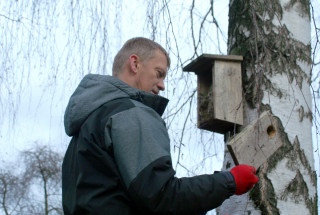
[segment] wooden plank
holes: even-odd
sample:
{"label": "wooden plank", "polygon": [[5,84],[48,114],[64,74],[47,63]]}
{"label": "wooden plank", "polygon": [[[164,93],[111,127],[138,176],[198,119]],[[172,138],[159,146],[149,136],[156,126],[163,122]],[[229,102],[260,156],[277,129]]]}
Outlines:
{"label": "wooden plank", "polygon": [[200,55],[206,58],[212,59],[215,60],[232,61],[237,61],[242,62],[243,60],[243,56],[237,55],[222,55],[206,54],[202,54],[204,55]]}
{"label": "wooden plank", "polygon": [[249,165],[254,167],[257,169],[264,163],[265,163],[270,156],[281,146],[282,146],[284,142],[281,137],[279,130],[279,126],[278,119],[274,116],[268,111],[262,114],[257,120],[253,122],[249,125],[242,131],[230,140],[227,145],[228,149],[231,154],[236,165],[243,164]]}
{"label": "wooden plank", "polygon": [[232,123],[239,125],[243,125],[242,85],[241,74],[241,64],[238,62],[228,61],[224,61],[216,60],[212,71],[213,75],[213,85],[214,115],[215,119],[224,121]]}
{"label": "wooden plank", "polygon": [[227,61],[231,61],[240,62],[243,60],[243,56],[233,55],[219,55],[207,54],[203,54],[197,58],[183,68],[183,71],[188,72],[194,72],[198,75],[201,73],[209,71],[211,71],[212,66],[213,64],[216,60]]}

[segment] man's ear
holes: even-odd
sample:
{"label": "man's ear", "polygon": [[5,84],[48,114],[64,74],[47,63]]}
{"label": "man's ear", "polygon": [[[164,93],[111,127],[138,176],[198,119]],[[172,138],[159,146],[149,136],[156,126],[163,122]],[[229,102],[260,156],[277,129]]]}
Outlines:
{"label": "man's ear", "polygon": [[138,70],[138,64],[139,58],[136,54],[132,54],[131,56],[130,54],[129,61],[130,71],[136,74]]}

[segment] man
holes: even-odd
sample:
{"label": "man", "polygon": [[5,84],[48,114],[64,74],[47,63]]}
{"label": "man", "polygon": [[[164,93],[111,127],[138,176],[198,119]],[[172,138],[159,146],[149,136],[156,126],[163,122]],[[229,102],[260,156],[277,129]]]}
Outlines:
{"label": "man", "polygon": [[158,44],[146,38],[133,38],[125,43],[115,58],[113,66],[113,76],[106,76],[89,74],[82,81],[70,99],[65,115],[65,129],[67,134],[72,137],[63,162],[62,177],[63,209],[66,215],[72,214],[115,215],[154,214],[196,214],[203,213],[216,207],[233,194],[242,194],[248,191],[258,180],[253,167],[243,165],[235,167],[230,171],[209,175],[204,175],[187,178],[176,178],[172,166],[170,152],[170,142],[165,124],[161,117],[169,100],[158,95],[159,91],[165,89],[164,82],[170,62],[167,52]]}

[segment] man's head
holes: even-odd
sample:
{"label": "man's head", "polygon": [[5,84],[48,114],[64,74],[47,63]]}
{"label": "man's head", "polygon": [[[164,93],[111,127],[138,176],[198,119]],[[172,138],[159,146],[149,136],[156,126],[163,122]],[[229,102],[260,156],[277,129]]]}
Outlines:
{"label": "man's head", "polygon": [[158,94],[160,90],[164,90],[164,85],[163,81],[166,75],[168,69],[170,65],[170,59],[167,53],[162,46],[155,42],[146,38],[138,37],[129,40],[125,43],[116,56],[114,60],[113,67],[113,76],[117,77],[131,86],[150,93]]}

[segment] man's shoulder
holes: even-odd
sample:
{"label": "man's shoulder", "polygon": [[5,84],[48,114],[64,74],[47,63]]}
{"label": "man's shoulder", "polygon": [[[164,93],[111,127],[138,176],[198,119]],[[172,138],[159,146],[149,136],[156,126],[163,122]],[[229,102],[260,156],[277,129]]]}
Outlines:
{"label": "man's shoulder", "polygon": [[130,120],[137,119],[163,121],[160,115],[152,108],[142,102],[136,100],[129,97],[122,98],[118,98],[110,101],[106,103],[101,106],[95,111],[92,114],[89,118],[90,121],[95,121],[99,120],[103,125],[111,118],[114,120],[120,120],[118,119],[125,120],[123,119]]}
{"label": "man's shoulder", "polygon": [[152,108],[146,105],[139,101],[133,99],[129,97],[126,97],[122,98],[118,98],[110,101],[106,103],[99,108],[100,109],[106,113],[109,113],[110,115],[111,116],[121,112],[135,108],[142,110],[147,110],[154,111]]}
{"label": "man's shoulder", "polygon": [[108,119],[117,114],[123,112],[127,110],[129,110],[135,106],[129,97],[121,97],[123,98],[119,98],[111,100],[105,103],[99,107],[94,111],[93,111],[87,119],[86,121],[87,123],[92,121],[96,122],[97,120],[103,124],[104,125],[108,120]]}
{"label": "man's shoulder", "polygon": [[110,101],[104,104],[104,105],[100,108],[104,110],[102,111],[106,111],[112,115],[113,115],[120,112],[130,109],[136,106],[129,97],[124,97],[122,98],[118,98]]}
{"label": "man's shoulder", "polygon": [[144,108],[151,109],[153,109],[142,102],[136,100],[129,98],[131,99],[129,99],[132,104],[136,107]]}

